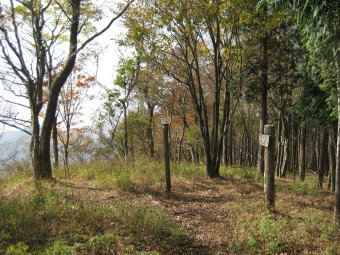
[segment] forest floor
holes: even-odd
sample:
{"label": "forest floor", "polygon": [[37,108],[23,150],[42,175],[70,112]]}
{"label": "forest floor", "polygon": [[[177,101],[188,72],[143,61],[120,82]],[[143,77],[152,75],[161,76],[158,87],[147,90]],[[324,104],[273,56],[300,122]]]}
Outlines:
{"label": "forest floor", "polygon": [[[98,208],[110,208],[114,206],[121,208],[128,208],[118,215],[130,219],[123,222],[117,223],[117,219],[107,218],[100,233],[109,231],[105,225],[113,223],[109,220],[115,221],[115,230],[109,232],[119,236],[124,236],[124,240],[121,245],[126,248],[113,250],[108,247],[101,251],[102,244],[98,245],[98,250],[72,249],[70,244],[75,241],[68,240],[69,253],[63,253],[57,250],[68,250],[64,247],[58,248],[55,253],[51,249],[40,254],[201,254],[211,255],[216,254],[340,254],[340,239],[339,230],[332,227],[333,193],[323,190],[317,190],[312,183],[313,175],[308,176],[309,182],[304,183],[296,182],[290,177],[276,180],[276,206],[274,214],[268,213],[264,207],[263,194],[263,188],[260,182],[256,182],[248,175],[240,172],[248,169],[234,169],[221,178],[212,180],[204,176],[197,176],[193,178],[174,178],[172,185],[172,191],[169,195],[162,191],[162,186],[144,188],[137,183],[133,185],[125,180],[122,188],[115,188],[105,185],[98,185],[98,180],[76,176],[65,179],[61,178],[43,185],[45,189],[65,194],[64,198],[88,204],[93,204]],[[164,223],[164,229],[159,229],[151,223],[146,223],[147,217],[139,216],[131,219],[130,211],[139,212],[137,208],[147,208],[170,222],[175,222],[179,227],[176,237],[163,233],[168,226]],[[20,197],[31,196],[33,181],[29,179],[25,179],[2,188],[2,199],[13,200]],[[20,249],[25,250],[29,255],[32,245],[22,248],[13,245],[11,250]],[[158,240],[158,238],[173,239],[169,241]],[[153,224],[163,225],[162,220]],[[7,247],[7,254],[20,254],[10,252]],[[127,246],[133,247],[128,251]],[[144,222],[141,226],[140,221]]]}

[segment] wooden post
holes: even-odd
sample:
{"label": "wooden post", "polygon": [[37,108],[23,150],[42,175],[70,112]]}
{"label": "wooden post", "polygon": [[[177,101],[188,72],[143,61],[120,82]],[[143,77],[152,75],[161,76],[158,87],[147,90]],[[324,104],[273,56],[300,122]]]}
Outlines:
{"label": "wooden post", "polygon": [[164,152],[164,163],[166,186],[166,192],[169,193],[171,192],[171,185],[170,166],[170,159],[169,140],[169,125],[168,123],[164,123],[163,126],[163,134]]}
{"label": "wooden post", "polygon": [[275,209],[275,129],[274,125],[265,125],[264,130],[264,134],[260,142],[261,145],[265,147],[265,165],[264,182],[264,186],[265,202],[266,206],[270,211],[274,211]]}

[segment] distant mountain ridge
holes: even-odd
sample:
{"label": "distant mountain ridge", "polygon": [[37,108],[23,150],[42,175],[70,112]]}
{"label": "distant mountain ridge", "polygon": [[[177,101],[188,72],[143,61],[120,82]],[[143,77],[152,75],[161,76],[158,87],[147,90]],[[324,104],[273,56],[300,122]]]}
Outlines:
{"label": "distant mountain ridge", "polygon": [[[0,146],[6,144],[10,143],[14,143],[21,139],[27,140],[29,139],[29,135],[21,131],[13,130],[8,130],[10,131],[5,131],[1,137],[0,138]],[[0,150],[1,152],[1,147]]]}

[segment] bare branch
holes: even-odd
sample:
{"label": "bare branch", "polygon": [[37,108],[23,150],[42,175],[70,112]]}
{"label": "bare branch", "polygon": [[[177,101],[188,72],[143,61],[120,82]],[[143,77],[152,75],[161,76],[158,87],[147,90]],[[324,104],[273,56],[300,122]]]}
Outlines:
{"label": "bare branch", "polygon": [[20,127],[13,124],[7,123],[6,121],[2,120],[0,120],[0,124],[1,123],[7,126],[12,127],[21,131],[29,135],[31,135],[31,131],[30,133],[29,131],[25,129]]}
{"label": "bare branch", "polygon": [[114,22],[115,21],[123,15],[129,7],[134,1],[135,0],[131,0],[124,8],[121,12],[112,19],[111,20],[106,27],[99,32],[95,34],[83,43],[79,48],[75,54],[76,54],[86,47],[87,43],[88,44],[109,29]]}
{"label": "bare branch", "polygon": [[26,105],[21,104],[16,102],[5,99],[4,97],[0,95],[0,99],[4,100],[2,101],[4,102],[19,106],[29,109],[30,109],[30,107]]}
{"label": "bare branch", "polygon": [[67,18],[69,21],[72,21],[72,18],[68,16],[67,12],[65,11],[62,5],[63,4],[60,4],[57,0],[56,3]]}

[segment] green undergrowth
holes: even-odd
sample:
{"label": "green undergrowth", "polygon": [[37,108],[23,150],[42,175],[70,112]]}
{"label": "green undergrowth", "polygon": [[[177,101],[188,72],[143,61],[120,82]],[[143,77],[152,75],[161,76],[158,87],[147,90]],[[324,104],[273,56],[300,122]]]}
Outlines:
{"label": "green undergrowth", "polygon": [[24,181],[33,176],[29,170],[30,169],[22,169],[12,174],[9,174],[1,178],[0,179],[0,189],[4,189],[6,187],[11,186],[21,181]]}
{"label": "green undergrowth", "polygon": [[221,175],[224,176],[230,176],[243,178],[251,181],[255,181],[256,177],[256,170],[253,168],[233,168],[235,167],[227,168],[223,166],[221,168]]}
{"label": "green undergrowth", "polygon": [[39,188],[38,192],[33,190],[28,196],[9,200],[1,197],[0,206],[0,254],[119,254],[157,254],[162,251],[180,252],[182,245],[189,240],[178,224],[169,221],[164,213],[137,205],[123,205],[115,204],[109,207],[102,207],[97,204],[84,201],[67,190],[57,191],[50,188]]}
{"label": "green undergrowth", "polygon": [[316,210],[312,210],[308,215],[304,215],[304,220],[297,216],[287,217],[283,215],[271,214],[267,212],[263,212],[259,214],[253,214],[242,224],[240,229],[246,234],[242,240],[235,241],[237,238],[230,243],[230,250],[235,254],[251,253],[252,254],[301,254],[306,247],[299,246],[300,243],[309,243],[312,245],[316,243],[325,243],[326,247],[323,252],[311,253],[314,254],[337,254],[338,248],[336,244],[339,239],[340,232],[336,228],[325,216],[325,215]]}
{"label": "green undergrowth", "polygon": [[[98,186],[104,188],[113,189],[132,190],[136,189],[141,190],[152,190],[156,189],[158,190],[163,189],[164,183],[164,167],[162,162],[143,160],[128,162],[123,161],[107,162],[93,162],[89,164],[70,166],[70,173],[71,177],[80,176],[88,180],[95,180]],[[195,178],[199,176],[205,176],[205,167],[201,165],[195,165],[184,163],[176,164],[172,163],[171,166],[171,175],[173,180],[181,181]],[[60,178],[64,178],[64,170],[60,169],[56,175]]]}
{"label": "green undergrowth", "polygon": [[320,194],[322,190],[318,188],[315,182],[314,183],[310,181],[306,180],[307,181],[299,181],[293,182],[288,189],[295,193],[301,195],[320,195]]}

